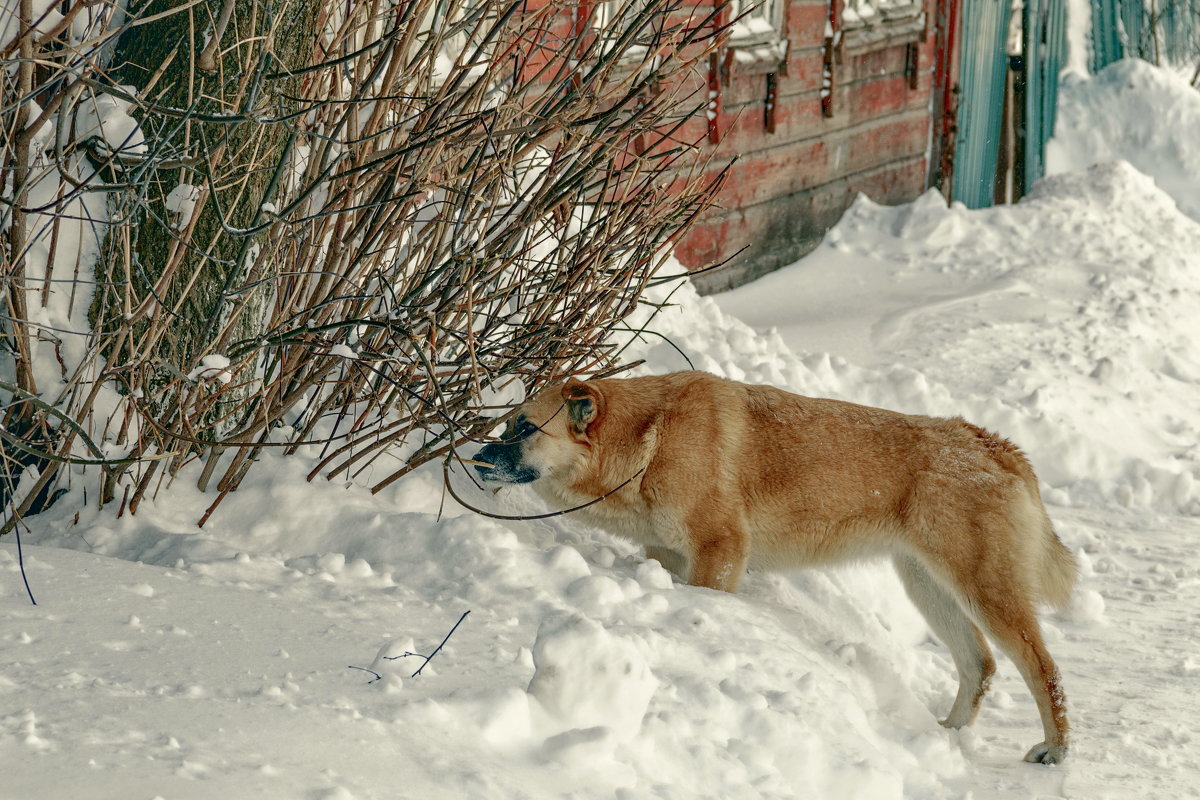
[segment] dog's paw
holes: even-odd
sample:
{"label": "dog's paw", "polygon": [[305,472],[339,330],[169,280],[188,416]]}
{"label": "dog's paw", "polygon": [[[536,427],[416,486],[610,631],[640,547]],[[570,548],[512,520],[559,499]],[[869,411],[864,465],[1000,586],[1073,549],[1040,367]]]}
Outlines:
{"label": "dog's paw", "polygon": [[1068,752],[1068,747],[1064,745],[1056,746],[1050,746],[1044,742],[1036,745],[1024,756],[1024,761],[1031,763],[1038,763],[1046,765],[1052,765],[1061,763],[1066,759]]}
{"label": "dog's paw", "polygon": [[952,712],[944,719],[940,719],[939,723],[942,727],[953,730],[959,730],[970,726],[973,721],[973,715],[969,716],[961,714],[956,715]]}

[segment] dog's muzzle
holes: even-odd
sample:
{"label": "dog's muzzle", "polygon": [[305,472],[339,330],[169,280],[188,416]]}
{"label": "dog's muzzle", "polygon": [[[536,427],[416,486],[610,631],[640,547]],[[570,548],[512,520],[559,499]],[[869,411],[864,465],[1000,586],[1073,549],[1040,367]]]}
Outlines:
{"label": "dog's muzzle", "polygon": [[485,446],[473,456],[473,460],[484,462],[492,465],[491,468],[477,465],[475,467],[482,481],[504,483],[530,483],[540,476],[536,470],[521,463],[521,444],[510,444],[492,443]]}

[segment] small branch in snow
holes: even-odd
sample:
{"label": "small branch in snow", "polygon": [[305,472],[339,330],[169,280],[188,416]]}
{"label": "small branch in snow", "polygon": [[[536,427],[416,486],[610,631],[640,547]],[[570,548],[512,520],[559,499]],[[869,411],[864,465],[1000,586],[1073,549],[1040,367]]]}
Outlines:
{"label": "small branch in snow", "polygon": [[[427,656],[407,651],[400,655],[394,656],[385,656],[384,660],[391,661],[409,657],[417,657],[425,659],[422,664],[409,678],[414,678],[420,675],[424,668],[442,649],[452,635],[471,612],[466,610],[431,654]],[[372,680],[368,681],[368,686],[382,679],[383,675],[371,669],[348,664],[348,668],[367,672],[375,676]]]}
{"label": "small branch in snow", "polygon": [[422,665],[410,677],[414,678],[418,676],[426,666],[441,650],[448,640],[470,613],[470,609],[463,613],[459,619],[447,634],[435,650],[427,657]]}
{"label": "small branch in snow", "polygon": [[422,664],[410,677],[414,678],[421,674],[422,670],[443,647],[450,637],[457,629],[469,614],[470,609],[462,614],[459,619],[434,651],[430,655],[426,656],[416,653],[406,652],[398,656],[384,656],[385,660],[396,660],[408,657],[420,657],[425,659]]}
{"label": "small branch in snow", "polygon": [[383,679],[383,676],[375,671],[369,669],[352,665],[348,665],[347,668],[363,671],[367,672],[375,676],[371,681],[368,681],[368,685]]}
{"label": "small branch in snow", "polygon": [[20,532],[20,525],[15,528],[18,556],[18,561],[23,581],[28,595],[32,605],[37,605],[36,601],[30,587],[27,576],[24,563],[22,542]]}

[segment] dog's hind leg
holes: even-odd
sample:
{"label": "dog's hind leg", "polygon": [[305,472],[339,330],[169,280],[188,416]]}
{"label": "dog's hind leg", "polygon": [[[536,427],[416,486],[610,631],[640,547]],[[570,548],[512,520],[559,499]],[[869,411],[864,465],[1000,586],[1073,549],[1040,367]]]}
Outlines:
{"label": "dog's hind leg", "polygon": [[996,664],[987,642],[982,633],[963,610],[953,594],[934,578],[920,562],[910,556],[898,555],[894,559],[894,564],[909,597],[925,619],[934,633],[950,651],[959,675],[959,686],[956,698],[948,715],[940,724],[950,728],[960,728],[971,724],[977,716],[982,701],[996,668]]}
{"label": "dog's hind leg", "polygon": [[1054,764],[1063,761],[1067,755],[1069,729],[1065,699],[1058,668],[1046,648],[1032,602],[1016,586],[995,584],[975,587],[974,601],[977,605],[981,622],[998,647],[1014,661],[1036,702],[1043,726],[1045,739],[1026,754],[1025,760],[1033,763]]}

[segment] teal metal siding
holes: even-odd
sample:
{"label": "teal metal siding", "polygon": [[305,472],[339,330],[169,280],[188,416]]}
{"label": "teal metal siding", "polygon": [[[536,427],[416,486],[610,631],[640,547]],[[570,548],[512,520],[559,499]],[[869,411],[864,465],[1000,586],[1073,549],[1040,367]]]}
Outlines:
{"label": "teal metal siding", "polygon": [[1144,0],[1116,0],[1119,7],[1119,17],[1122,28],[1120,32],[1124,46],[1124,51],[1123,55],[1136,56],[1149,53],[1145,17]]}
{"label": "teal metal siding", "polygon": [[1193,63],[1200,54],[1200,0],[1162,0],[1159,22],[1164,57],[1169,61],[1176,63]]}
{"label": "teal metal siding", "polygon": [[1092,45],[1091,62],[1090,67],[1093,72],[1097,72],[1109,64],[1124,57],[1125,51],[1121,35],[1121,26],[1118,21],[1120,13],[1120,0],[1092,0],[1093,21],[1091,33]]}
{"label": "teal metal siding", "polygon": [[1145,0],[1092,0],[1092,50],[1091,67],[1093,71],[1098,71],[1113,62],[1125,57],[1135,57],[1159,63],[1164,61],[1178,63],[1192,62],[1200,52],[1200,0],[1155,0],[1149,11]]}
{"label": "teal metal siding", "polygon": [[1006,42],[1011,12],[1011,0],[964,0],[960,44],[959,96],[957,108],[957,129],[951,197],[971,208],[989,207],[993,202],[1008,65]]}
{"label": "teal metal siding", "polygon": [[[1006,42],[1013,0],[963,0],[962,9],[957,127],[951,197],[973,208],[991,206],[994,199],[1008,65]],[[1200,54],[1200,0],[1155,0],[1151,7],[1143,0],[1092,0],[1092,68],[1096,71],[1123,57],[1139,57],[1154,61],[1190,63]],[[1045,147],[1054,130],[1060,73],[1066,60],[1066,3],[1062,0],[1023,0],[1023,105],[1016,111],[1023,162],[1014,166],[1020,171],[1016,185],[1027,188],[1043,176]]]}
{"label": "teal metal siding", "polygon": [[1044,158],[1046,143],[1054,133],[1059,77],[1065,61],[1067,48],[1065,3],[1060,0],[1025,0],[1024,18],[1025,118],[1024,186],[1028,188],[1044,175]]}

